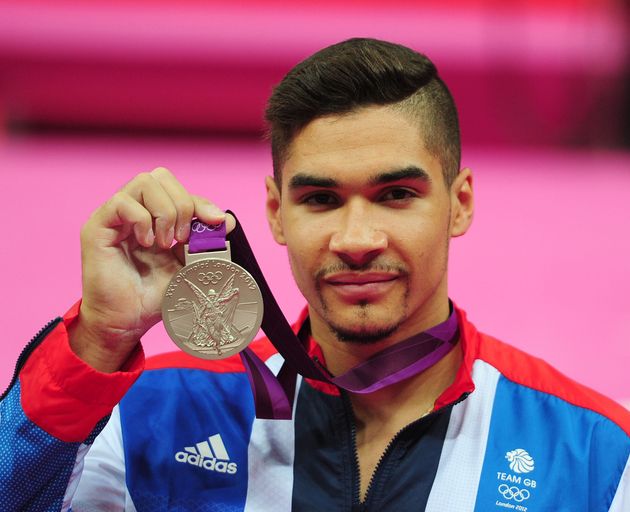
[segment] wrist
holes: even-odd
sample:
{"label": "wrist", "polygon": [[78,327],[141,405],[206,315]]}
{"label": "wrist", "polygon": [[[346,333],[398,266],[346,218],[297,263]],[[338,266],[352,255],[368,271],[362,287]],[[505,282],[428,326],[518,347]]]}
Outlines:
{"label": "wrist", "polygon": [[121,370],[138,344],[140,338],[130,338],[128,334],[122,337],[116,335],[109,330],[92,325],[84,317],[83,310],[77,318],[67,325],[68,336],[70,347],[77,357],[96,370],[105,373],[112,373]]}

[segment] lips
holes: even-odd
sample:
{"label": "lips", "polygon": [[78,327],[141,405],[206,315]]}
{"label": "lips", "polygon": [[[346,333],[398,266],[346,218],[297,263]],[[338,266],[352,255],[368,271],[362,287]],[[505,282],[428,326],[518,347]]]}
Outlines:
{"label": "lips", "polygon": [[330,284],[337,285],[361,285],[373,283],[378,283],[390,281],[398,278],[398,274],[385,273],[379,272],[369,272],[361,273],[348,272],[344,273],[340,273],[327,276],[324,280]]}
{"label": "lips", "polygon": [[388,292],[396,283],[400,276],[399,274],[386,273],[382,272],[366,272],[362,273],[352,272],[344,272],[326,276],[323,280],[333,290],[344,299],[351,302],[362,301],[370,301],[377,300]]}

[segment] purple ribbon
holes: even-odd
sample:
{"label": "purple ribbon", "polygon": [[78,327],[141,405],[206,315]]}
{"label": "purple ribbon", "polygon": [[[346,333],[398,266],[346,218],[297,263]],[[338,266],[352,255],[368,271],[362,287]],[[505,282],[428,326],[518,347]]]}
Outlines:
{"label": "purple ribbon", "polygon": [[356,393],[365,394],[373,392],[406,379],[423,371],[437,362],[452,349],[457,339],[457,317],[452,311],[447,320],[428,330],[400,342],[377,353],[364,362],[357,365],[342,375],[330,379],[331,382],[344,389]]}
{"label": "purple ribbon", "polygon": [[191,233],[189,241],[189,253],[196,253],[217,250],[224,250],[226,247],[226,227],[224,222],[218,225],[208,225],[196,219],[191,222]]}
{"label": "purple ribbon", "polygon": [[[246,370],[253,393],[257,417],[268,419],[291,419],[297,374],[307,378],[330,383],[353,393],[370,393],[417,375],[440,360],[455,346],[459,335],[456,315],[453,309],[445,322],[385,349],[341,375],[332,377],[325,368],[310,358],[306,349],[308,338],[308,322],[305,323],[299,335],[295,334],[286,320],[271,291],[256,260],[239,222],[236,219],[236,227],[228,236],[232,249],[232,261],[247,269],[258,283],[264,302],[264,314],[261,327],[269,339],[285,360],[277,376],[268,367],[251,349],[247,348],[239,354]],[[189,252],[201,252],[225,249],[225,225],[209,227],[196,219],[192,224],[189,245]]]}

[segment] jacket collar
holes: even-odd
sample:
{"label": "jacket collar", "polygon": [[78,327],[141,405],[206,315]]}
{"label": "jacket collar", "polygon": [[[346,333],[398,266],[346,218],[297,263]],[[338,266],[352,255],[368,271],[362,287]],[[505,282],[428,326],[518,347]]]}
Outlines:
{"label": "jacket collar", "polygon": [[[475,387],[472,378],[472,366],[478,354],[480,336],[473,324],[468,321],[465,311],[454,304],[460,332],[459,345],[455,348],[463,351],[463,358],[454,381],[438,398],[435,403],[434,411],[455,403],[474,391]],[[310,386],[324,393],[336,396],[340,394],[339,389],[334,384],[309,379],[305,379]],[[316,358],[325,366],[325,360],[321,346],[309,335],[307,342],[307,350],[310,358]],[[294,326],[296,334],[308,319],[308,308],[305,306]]]}

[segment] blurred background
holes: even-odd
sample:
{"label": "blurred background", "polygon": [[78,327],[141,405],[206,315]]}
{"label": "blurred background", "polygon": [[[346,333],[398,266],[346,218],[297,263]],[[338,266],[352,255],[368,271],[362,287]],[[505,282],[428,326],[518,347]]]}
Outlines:
{"label": "blurred background", "polygon": [[[477,206],[475,222],[469,233],[451,244],[450,294],[479,328],[551,362],[568,375],[630,406],[630,228],[630,126],[629,5],[621,0],[456,0],[451,2],[406,0],[309,0],[288,4],[279,0],[205,1],[116,0],[70,1],[4,0],[0,5],[0,212],[5,225],[0,247],[2,286],[0,313],[4,332],[0,352],[0,389],[9,383],[19,351],[46,321],[68,309],[80,296],[79,229],[93,210],[136,174],[162,165],[171,169],[189,189],[237,212],[285,315],[292,321],[305,303],[292,281],[284,249],[274,246],[264,219],[264,176],[272,173],[269,151],[263,137],[263,109],[273,86],[295,64],[322,47],[350,37],[375,37],[405,44],[431,57],[452,91],[460,109],[464,165],[474,169]],[[145,337],[145,350],[150,354],[174,349],[160,324]]]}

